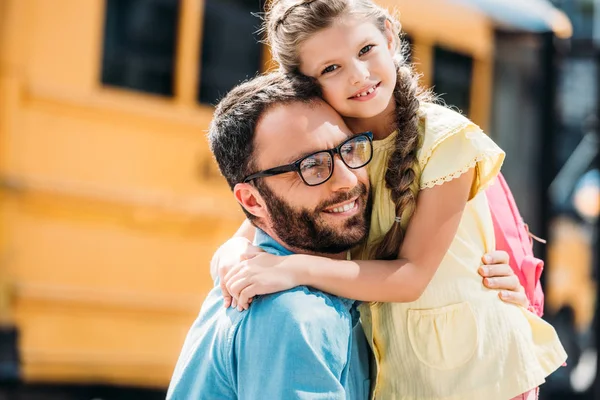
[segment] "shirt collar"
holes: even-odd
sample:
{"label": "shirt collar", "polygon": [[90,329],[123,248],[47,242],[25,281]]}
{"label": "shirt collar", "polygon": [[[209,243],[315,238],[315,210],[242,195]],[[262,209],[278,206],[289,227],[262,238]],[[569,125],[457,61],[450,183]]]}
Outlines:
{"label": "shirt collar", "polygon": [[[271,237],[265,232],[257,227],[254,241],[254,245],[263,249],[264,251],[274,255],[282,256],[286,256],[294,254],[293,252],[286,248],[281,244]],[[344,304],[353,314],[353,318],[357,313],[356,308],[360,303],[353,300],[341,297],[338,297]]]}
{"label": "shirt collar", "polygon": [[256,227],[255,239],[254,240],[254,245],[261,248],[268,253],[280,256],[285,256],[295,254],[286,248],[262,230]]}

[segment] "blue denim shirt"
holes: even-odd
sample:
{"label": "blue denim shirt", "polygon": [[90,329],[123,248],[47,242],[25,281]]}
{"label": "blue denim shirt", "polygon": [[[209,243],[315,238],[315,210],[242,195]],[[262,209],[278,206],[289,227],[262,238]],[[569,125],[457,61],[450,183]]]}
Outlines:
{"label": "blue denim shirt", "polygon": [[[249,399],[334,399],[367,400],[369,395],[369,348],[360,324],[354,301],[337,297],[308,287],[297,287],[287,291],[255,298],[249,310],[241,312],[223,308],[221,291],[217,282],[204,303],[198,317],[189,331],[170,383],[167,399],[179,400],[198,399]],[[257,229],[255,244],[270,253],[278,255],[292,254],[265,233]]]}

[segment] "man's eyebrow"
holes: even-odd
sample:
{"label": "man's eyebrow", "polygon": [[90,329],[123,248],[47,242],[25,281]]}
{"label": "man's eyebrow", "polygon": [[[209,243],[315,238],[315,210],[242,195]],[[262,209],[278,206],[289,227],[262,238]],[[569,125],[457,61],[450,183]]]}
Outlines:
{"label": "man's eyebrow", "polygon": [[[297,153],[296,155],[292,157],[286,158],[287,161],[283,164],[280,165],[286,165],[291,164],[309,155],[311,155],[319,152],[331,150],[331,148],[326,148],[328,149],[318,149],[301,153]],[[339,142],[335,147],[339,146],[342,143],[346,141],[354,136],[354,134],[347,134],[347,137],[344,139],[339,141]]]}
{"label": "man's eyebrow", "polygon": [[312,150],[314,151],[309,151],[301,153],[297,153],[293,156],[288,157],[284,160],[287,160],[281,165],[286,165],[291,164],[307,156],[323,150]]}

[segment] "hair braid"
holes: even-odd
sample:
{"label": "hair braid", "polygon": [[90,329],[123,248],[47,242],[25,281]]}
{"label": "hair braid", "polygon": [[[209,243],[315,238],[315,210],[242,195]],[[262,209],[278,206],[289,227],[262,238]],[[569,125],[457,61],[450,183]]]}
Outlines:
{"label": "hair braid", "polygon": [[422,135],[418,128],[419,121],[418,112],[420,101],[427,100],[429,93],[422,91],[418,84],[418,78],[409,66],[401,64],[398,68],[398,76],[394,94],[396,106],[396,128],[398,132],[396,137],[394,150],[389,160],[385,179],[386,185],[391,191],[391,197],[395,204],[395,213],[400,222],[395,222],[391,228],[375,249],[374,258],[379,259],[396,259],[404,237],[404,224],[408,221],[414,212],[419,191],[420,169],[417,154],[422,144]]}

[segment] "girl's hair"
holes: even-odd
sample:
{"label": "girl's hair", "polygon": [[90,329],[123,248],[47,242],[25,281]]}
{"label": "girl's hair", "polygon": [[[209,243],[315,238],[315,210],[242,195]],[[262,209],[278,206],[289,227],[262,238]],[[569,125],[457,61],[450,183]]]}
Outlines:
{"label": "girl's hair", "polygon": [[368,0],[273,0],[266,14],[264,26],[274,59],[279,63],[281,69],[287,72],[299,73],[299,48],[302,43],[315,33],[330,26],[338,19],[349,16],[372,21],[382,33],[386,34],[386,21],[390,23],[395,39],[395,54],[394,59],[397,71],[397,80],[394,92],[396,107],[395,127],[398,131],[395,143],[395,148],[390,158],[385,176],[386,185],[390,190],[395,206],[396,215],[402,223],[396,222],[369,257],[379,259],[396,259],[404,237],[403,228],[414,212],[419,188],[420,170],[417,153],[422,144],[422,137],[418,127],[419,121],[418,112],[420,101],[430,101],[430,94],[419,87],[417,76],[405,58],[406,50],[400,37],[400,23],[388,11]]}

